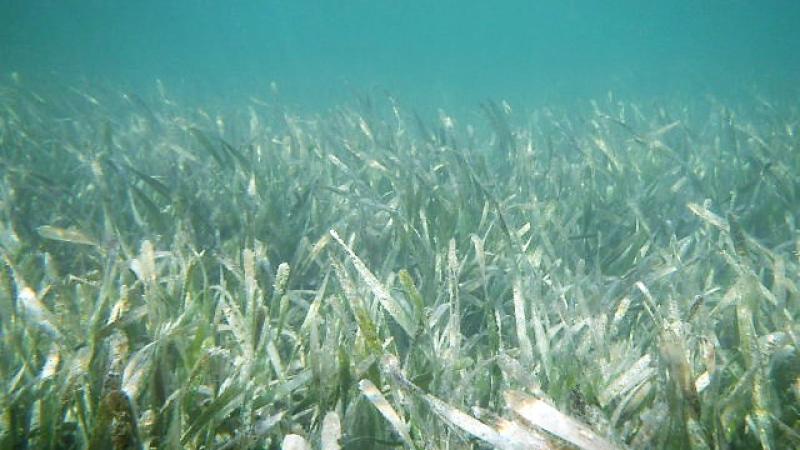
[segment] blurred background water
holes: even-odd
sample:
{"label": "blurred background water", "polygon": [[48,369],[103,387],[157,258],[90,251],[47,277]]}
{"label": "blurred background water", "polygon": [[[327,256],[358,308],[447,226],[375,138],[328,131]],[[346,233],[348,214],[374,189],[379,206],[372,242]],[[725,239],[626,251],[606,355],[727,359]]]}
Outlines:
{"label": "blurred background water", "polygon": [[388,92],[416,108],[473,108],[484,99],[506,99],[513,105],[535,105],[596,97],[611,90],[625,96],[715,95],[728,96],[754,90],[780,93],[800,87],[800,2],[796,0],[677,0],[667,1],[611,0],[507,1],[401,0],[215,0],[0,0],[0,67],[6,75],[15,71],[25,78],[88,82],[135,90],[152,90],[158,77],[171,90],[200,101],[243,99],[268,92],[271,81],[278,86],[282,101],[306,108],[324,108],[360,95]]}

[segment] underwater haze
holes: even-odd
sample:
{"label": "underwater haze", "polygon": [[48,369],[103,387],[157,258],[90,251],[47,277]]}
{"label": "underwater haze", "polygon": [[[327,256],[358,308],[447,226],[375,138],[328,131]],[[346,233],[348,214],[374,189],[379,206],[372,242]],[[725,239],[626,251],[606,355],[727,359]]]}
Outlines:
{"label": "underwater haze", "polygon": [[647,2],[624,0],[505,1],[411,0],[292,1],[246,0],[229,2],[208,0],[181,1],[3,0],[0,5],[0,67],[26,75],[68,79],[80,78],[138,89],[151,88],[156,78],[194,98],[246,98],[276,82],[286,100],[309,107],[328,106],[368,92],[387,92],[418,107],[469,107],[487,99],[505,99],[521,105],[596,97],[610,90],[626,95],[666,96],[678,91],[684,94],[729,94],[758,85],[762,89],[796,87],[800,69],[800,3],[789,0],[684,0]]}
{"label": "underwater haze", "polygon": [[800,448],[800,0],[679,0],[667,1],[241,0],[0,0],[0,449],[65,450],[423,450],[756,450]]}

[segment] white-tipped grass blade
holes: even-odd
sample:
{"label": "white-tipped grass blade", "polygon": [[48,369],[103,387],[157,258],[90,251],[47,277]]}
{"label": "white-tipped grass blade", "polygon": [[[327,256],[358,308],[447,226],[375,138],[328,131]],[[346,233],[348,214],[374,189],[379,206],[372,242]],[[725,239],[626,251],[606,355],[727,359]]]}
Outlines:
{"label": "white-tipped grass blade", "polygon": [[413,447],[408,424],[402,418],[398,412],[392,407],[377,387],[368,379],[362,379],[359,383],[359,388],[364,395],[392,426],[395,431],[409,447]]}
{"label": "white-tipped grass blade", "polygon": [[320,450],[339,450],[341,447],[339,443],[342,434],[341,423],[339,416],[336,412],[330,411],[324,416],[320,434]]}
{"label": "white-tipped grass blade", "polygon": [[281,447],[282,450],[311,450],[311,446],[309,444],[306,439],[299,435],[295,434],[290,434],[285,436],[282,442]]}
{"label": "white-tipped grass blade", "polygon": [[520,392],[514,391],[507,391],[504,396],[509,407],[530,426],[540,428],[585,450],[613,450],[617,447],[593,431],[586,425],[561,412],[542,400],[530,397]]}
{"label": "white-tipped grass blade", "polygon": [[409,318],[406,312],[409,309],[402,306],[398,300],[393,297],[388,290],[366,266],[360,258],[355,253],[339,236],[335,230],[330,230],[330,234],[340,245],[344,249],[357,271],[361,277],[384,308],[403,329],[409,337],[414,337],[416,330],[415,323]]}

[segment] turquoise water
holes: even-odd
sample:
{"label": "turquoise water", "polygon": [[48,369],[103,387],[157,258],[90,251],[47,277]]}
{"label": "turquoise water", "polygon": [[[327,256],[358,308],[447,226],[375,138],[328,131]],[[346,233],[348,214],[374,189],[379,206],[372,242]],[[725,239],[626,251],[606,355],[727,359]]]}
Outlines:
{"label": "turquoise water", "polygon": [[800,2],[786,0],[764,1],[728,0],[650,2],[632,1],[387,1],[212,1],[4,0],[0,3],[0,66],[5,74],[15,71],[29,78],[80,80],[137,90],[152,89],[157,77],[173,90],[198,99],[243,99],[268,90],[271,82],[276,84],[284,101],[313,108],[329,106],[363,94],[388,92],[417,107],[473,107],[487,98],[508,100],[513,104],[533,105],[596,97],[610,90],[630,96],[667,96],[675,93],[728,95],[751,89],[783,91],[798,85],[800,70]]}
{"label": "turquoise water", "polygon": [[800,449],[800,52],[800,1],[473,1],[0,0],[0,386],[0,449],[288,449],[302,439],[316,448],[356,450],[397,449],[568,448],[688,449]]}

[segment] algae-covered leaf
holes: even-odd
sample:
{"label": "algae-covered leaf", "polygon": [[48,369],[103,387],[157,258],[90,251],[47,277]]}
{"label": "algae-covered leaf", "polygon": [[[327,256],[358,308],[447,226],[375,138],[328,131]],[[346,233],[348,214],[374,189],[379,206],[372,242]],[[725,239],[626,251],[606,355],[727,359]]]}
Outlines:
{"label": "algae-covered leaf", "polygon": [[39,298],[35,291],[28,287],[23,287],[19,292],[17,298],[17,305],[21,308],[21,312],[27,323],[33,328],[42,330],[53,338],[60,341],[62,334],[58,326],[56,317]]}
{"label": "algae-covered leaf", "polygon": [[40,236],[46,239],[71,243],[75,244],[97,246],[97,242],[82,231],[75,229],[67,229],[48,225],[44,225],[37,228],[37,231]]}
{"label": "algae-covered leaf", "polygon": [[437,415],[448,424],[469,434],[500,449],[518,449],[516,442],[512,441],[509,435],[501,432],[440,399],[430,394],[422,394],[423,398],[433,411]]}
{"label": "algae-covered leaf", "polygon": [[406,445],[411,446],[412,442],[409,432],[409,428],[407,424],[396,410],[389,403],[377,387],[368,379],[362,379],[359,383],[359,388],[363,394],[392,426],[396,433],[402,438]]}
{"label": "algae-covered leaf", "polygon": [[134,402],[137,399],[140,391],[149,374],[156,348],[155,343],[150,343],[137,351],[131,356],[123,372],[122,383],[122,389]]}
{"label": "algae-covered leaf", "polygon": [[222,392],[207,405],[200,414],[190,421],[187,429],[181,438],[181,444],[187,446],[197,435],[210,427],[214,427],[231,413],[235,409],[240,407],[243,402],[243,386],[238,384],[234,384]]}
{"label": "algae-covered leaf", "polygon": [[606,405],[613,401],[652,377],[656,372],[652,365],[652,359],[650,355],[644,355],[614,380],[600,393],[599,398],[601,405]]}
{"label": "algae-covered leaf", "polygon": [[256,422],[253,426],[253,431],[256,436],[264,436],[274,429],[276,425],[278,425],[285,415],[286,413],[285,411],[281,411],[277,413],[272,415],[271,415]]}
{"label": "algae-covered leaf", "polygon": [[547,377],[550,377],[553,363],[551,353],[550,339],[545,329],[542,313],[539,308],[535,303],[531,302],[531,321],[532,323],[538,356],[541,360]]}
{"label": "algae-covered leaf", "polygon": [[680,120],[676,120],[655,130],[649,133],[652,138],[655,138],[665,134],[675,128],[682,124]]}
{"label": "algae-covered leaf", "polygon": [[603,139],[599,137],[594,137],[593,141],[595,145],[603,154],[609,161],[617,172],[621,172],[623,170],[623,166],[615,153],[611,148],[609,144]]}
{"label": "algae-covered leaf", "polygon": [[342,264],[335,260],[331,261],[340,284],[346,298],[350,303],[350,308],[355,317],[360,332],[370,352],[374,354],[381,354],[381,347],[376,324],[369,315],[369,312],[357,292],[353,283]]}
{"label": "algae-covered leaf", "polygon": [[690,211],[707,223],[722,231],[728,232],[729,229],[728,225],[724,219],[712,212],[705,206],[690,202],[686,205]]}
{"label": "algae-covered leaf", "polygon": [[554,450],[558,448],[556,445],[552,444],[548,438],[540,433],[518,422],[504,419],[498,419],[494,425],[500,435],[508,440],[510,444],[509,447],[518,450]]}
{"label": "algae-covered leaf", "polygon": [[455,239],[451,238],[448,245],[447,262],[447,281],[450,311],[447,329],[448,333],[448,342],[449,346],[447,356],[453,360],[455,360],[459,357],[461,345],[461,319],[462,321],[459,291],[459,262],[457,257],[456,244]]}
{"label": "algae-covered leaf", "polygon": [[157,278],[156,263],[156,253],[152,242],[148,240],[145,240],[141,243],[139,256],[131,260],[130,267],[132,271],[136,274],[139,279],[143,281],[146,285],[151,286],[156,282]]}
{"label": "algae-covered leaf", "polygon": [[411,276],[406,269],[404,269],[399,272],[399,279],[405,293],[406,297],[410,299],[413,306],[415,314],[414,315],[417,325],[420,326],[424,320],[424,301]]}
{"label": "algae-covered leaf", "polygon": [[338,450],[341,448],[339,441],[342,435],[341,422],[338,414],[333,411],[329,411],[324,417],[320,433],[320,450]]}
{"label": "algae-covered leaf", "polygon": [[504,395],[506,402],[513,411],[530,426],[540,428],[585,450],[613,450],[619,448],[597,434],[586,425],[562,412],[540,399],[533,398],[516,391],[507,391]]}
{"label": "algae-covered leaf", "polygon": [[38,377],[40,381],[44,381],[53,378],[61,366],[61,353],[56,345],[51,345],[50,350],[39,373]]}
{"label": "algae-covered leaf", "polygon": [[528,333],[528,325],[525,312],[525,302],[523,297],[520,279],[516,276],[513,286],[513,293],[514,313],[516,326],[517,336],[519,343],[523,363],[527,365],[532,364],[533,356],[532,345]]}
{"label": "algae-covered leaf", "polygon": [[295,434],[289,434],[284,437],[281,446],[281,450],[311,450],[310,444],[302,436]]}
{"label": "algae-covered leaf", "polygon": [[736,253],[739,257],[744,259],[749,257],[749,253],[747,242],[748,242],[744,232],[736,217],[732,213],[728,213],[727,218],[728,226],[733,246]]}
{"label": "algae-covered leaf", "polygon": [[494,446],[499,449],[517,450],[520,449],[507,433],[501,433],[493,427],[482,422],[471,415],[460,410],[437,397],[427,393],[410,381],[402,372],[397,357],[390,355],[383,358],[382,363],[382,369],[392,377],[401,388],[409,390],[423,400],[437,416],[450,426],[458,429]]}
{"label": "algae-covered leaf", "polygon": [[397,299],[392,296],[388,290],[366,266],[360,258],[355,253],[339,236],[335,230],[330,230],[330,234],[340,245],[346,252],[357,271],[361,277],[384,308],[397,323],[401,326],[408,336],[413,337],[416,331],[416,324],[408,316],[406,310]]}

